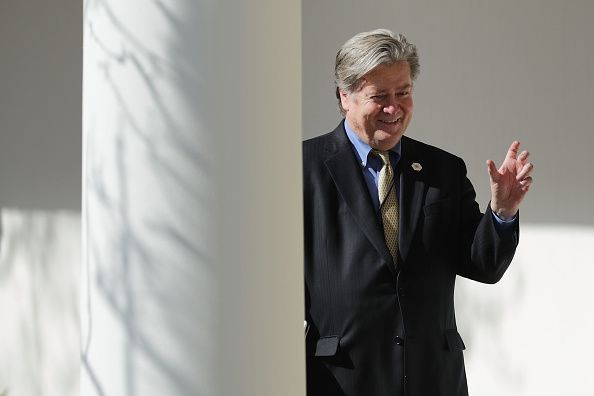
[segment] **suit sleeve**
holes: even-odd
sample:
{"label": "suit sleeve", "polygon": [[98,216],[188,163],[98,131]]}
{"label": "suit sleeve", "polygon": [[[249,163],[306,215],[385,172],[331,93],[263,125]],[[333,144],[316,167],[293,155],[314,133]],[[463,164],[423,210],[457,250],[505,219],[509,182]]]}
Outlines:
{"label": "suit sleeve", "polygon": [[481,214],[475,201],[476,194],[472,185],[466,175],[466,167],[460,158],[463,180],[461,189],[460,210],[461,221],[460,252],[461,258],[457,270],[458,275],[481,282],[492,284],[498,282],[502,277],[512,261],[519,239],[519,218],[514,223],[511,229],[504,232],[498,232],[489,204],[485,211],[485,215]]}

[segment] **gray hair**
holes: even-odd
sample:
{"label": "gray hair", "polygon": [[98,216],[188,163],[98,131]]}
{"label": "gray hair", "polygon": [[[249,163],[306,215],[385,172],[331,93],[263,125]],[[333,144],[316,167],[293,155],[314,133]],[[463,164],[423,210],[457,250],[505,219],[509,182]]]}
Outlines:
{"label": "gray hair", "polygon": [[410,68],[411,78],[414,82],[420,71],[420,66],[416,46],[408,42],[405,36],[401,34],[396,34],[386,29],[378,29],[372,31],[359,33],[351,38],[341,47],[336,56],[335,67],[335,77],[336,93],[341,113],[345,113],[340,100],[340,91],[351,93],[357,90],[364,76],[381,65],[389,65],[399,61],[407,61]]}

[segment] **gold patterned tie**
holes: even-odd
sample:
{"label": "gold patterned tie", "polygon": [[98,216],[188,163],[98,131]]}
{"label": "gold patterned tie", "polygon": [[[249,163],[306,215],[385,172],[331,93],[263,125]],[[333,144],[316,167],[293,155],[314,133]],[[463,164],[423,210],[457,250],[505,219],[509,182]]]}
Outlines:
{"label": "gold patterned tie", "polygon": [[383,166],[379,174],[378,187],[378,192],[383,226],[386,244],[393,258],[395,264],[397,263],[398,241],[399,217],[399,213],[397,193],[394,181],[394,172],[390,162],[388,151],[373,150],[372,152],[382,160]]}

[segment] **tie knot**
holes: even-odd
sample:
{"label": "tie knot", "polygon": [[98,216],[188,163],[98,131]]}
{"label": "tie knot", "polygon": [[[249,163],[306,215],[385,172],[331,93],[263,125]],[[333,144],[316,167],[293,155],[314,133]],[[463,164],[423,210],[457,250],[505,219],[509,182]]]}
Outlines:
{"label": "tie knot", "polygon": [[384,165],[388,165],[390,164],[389,155],[389,151],[382,151],[374,149],[373,148],[372,153],[381,159]]}

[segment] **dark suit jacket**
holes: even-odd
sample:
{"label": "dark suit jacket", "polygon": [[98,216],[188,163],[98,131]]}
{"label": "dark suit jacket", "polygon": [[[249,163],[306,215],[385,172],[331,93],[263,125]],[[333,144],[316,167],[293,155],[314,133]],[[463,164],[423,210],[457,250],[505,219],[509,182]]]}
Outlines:
{"label": "dark suit jacket", "polygon": [[[400,184],[400,214],[399,259],[395,264],[384,241],[381,224],[374,211],[359,164],[341,123],[333,132],[303,142],[306,318],[311,327],[306,339],[307,355],[307,387],[309,396],[355,395],[368,396],[460,396],[468,394],[462,350],[466,348],[457,330],[454,309],[454,287],[456,274],[485,283],[495,283],[502,277],[512,259],[518,240],[517,221],[512,232],[500,237],[495,228],[491,212],[483,216],[475,200],[475,191],[467,178],[464,162],[454,155],[406,137],[402,137],[402,156],[396,171]],[[420,172],[413,169],[412,163],[422,164]]]}

